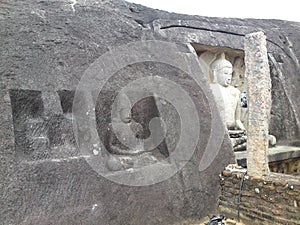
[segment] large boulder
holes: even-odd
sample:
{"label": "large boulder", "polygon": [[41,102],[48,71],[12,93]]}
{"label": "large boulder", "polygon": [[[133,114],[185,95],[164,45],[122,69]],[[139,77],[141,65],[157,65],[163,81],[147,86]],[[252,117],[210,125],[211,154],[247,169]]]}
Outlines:
{"label": "large boulder", "polygon": [[[213,129],[220,124],[220,119],[215,113],[215,105],[204,73],[199,73],[200,86],[185,72],[176,67],[159,62],[141,62],[122,68],[113,75],[99,95],[93,96],[97,101],[95,112],[97,118],[96,129],[101,140],[105,142],[112,104],[119,90],[135,79],[156,75],[171,80],[182,87],[194,102],[200,122],[200,135],[193,153],[189,159],[182,163],[178,172],[162,181],[151,185],[139,186],[124,185],[104,177],[89,163],[76,143],[76,136],[73,131],[73,102],[76,90],[86,71],[106,52],[136,41],[154,40],[176,43],[177,49],[174,53],[178,53],[187,62],[194,62],[197,54],[205,48],[220,47],[242,55],[244,34],[263,29],[267,36],[271,70],[273,102],[271,125],[271,133],[284,142],[299,138],[299,118],[300,112],[299,87],[300,83],[299,66],[300,47],[298,38],[300,30],[300,23],[270,20],[250,20],[215,18],[182,15],[155,10],[122,1],[64,1],[60,0],[42,1],[1,1],[0,12],[1,58],[0,71],[1,77],[0,90],[1,152],[0,159],[1,167],[0,178],[1,204],[0,215],[2,224],[168,224],[187,224],[216,211],[218,204],[217,200],[220,191],[219,174],[228,163],[235,162],[232,149],[227,133]],[[165,121],[168,135],[159,148],[171,153],[180,136],[180,116],[170,102],[164,102],[153,96],[136,103],[132,112],[135,120],[142,124],[146,137],[148,123],[152,117],[161,116]],[[187,69],[193,69],[195,65],[187,65]]]}

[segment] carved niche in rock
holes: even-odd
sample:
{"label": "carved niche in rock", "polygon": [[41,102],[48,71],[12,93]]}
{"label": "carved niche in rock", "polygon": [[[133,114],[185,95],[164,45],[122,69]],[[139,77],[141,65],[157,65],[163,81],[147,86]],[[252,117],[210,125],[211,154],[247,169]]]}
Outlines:
{"label": "carved niche in rock", "polygon": [[222,121],[227,128],[235,151],[238,150],[246,149],[246,132],[247,124],[246,117],[247,113],[245,76],[244,63],[244,55],[242,51],[239,51],[225,48],[204,46],[200,45],[196,45],[194,46],[199,57],[199,60],[204,73],[207,74],[208,81],[218,107]]}
{"label": "carved niche in rock", "polygon": [[[201,66],[207,76],[213,94],[222,120],[227,128],[235,151],[246,150],[246,142],[247,138],[246,134],[247,126],[247,102],[246,95],[247,85],[245,77],[244,53],[241,51],[225,48],[194,45],[197,52]],[[269,135],[269,142],[271,146],[276,145],[276,139],[273,135]]]}

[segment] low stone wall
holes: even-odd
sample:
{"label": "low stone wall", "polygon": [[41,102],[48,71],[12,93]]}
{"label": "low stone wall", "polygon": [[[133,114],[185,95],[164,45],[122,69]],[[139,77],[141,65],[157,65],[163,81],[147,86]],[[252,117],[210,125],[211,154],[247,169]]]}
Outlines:
{"label": "low stone wall", "polygon": [[273,172],[279,173],[290,174],[299,176],[300,174],[300,157],[298,158],[292,158],[285,160],[270,162],[269,165],[270,171]]}
{"label": "low stone wall", "polygon": [[238,212],[238,196],[239,198],[241,180],[244,178],[241,194],[240,203],[240,219],[246,224],[300,224],[300,176],[295,176],[273,173],[269,176],[265,178],[260,178],[248,176],[240,172],[231,172],[226,170],[222,172],[221,181],[221,195],[219,199],[219,211],[224,214],[229,218],[237,218]]}

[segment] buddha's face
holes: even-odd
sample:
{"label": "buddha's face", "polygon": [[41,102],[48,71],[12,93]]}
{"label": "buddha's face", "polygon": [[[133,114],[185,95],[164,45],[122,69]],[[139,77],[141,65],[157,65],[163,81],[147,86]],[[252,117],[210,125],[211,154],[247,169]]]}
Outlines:
{"label": "buddha's face", "polygon": [[130,123],[131,121],[131,110],[128,108],[123,108],[120,112],[120,118],[122,122],[126,123]]}
{"label": "buddha's face", "polygon": [[230,85],[231,83],[232,75],[232,71],[233,73],[232,67],[224,67],[222,68],[214,71],[215,77],[216,75],[217,83],[218,83],[223,86],[226,87]]}

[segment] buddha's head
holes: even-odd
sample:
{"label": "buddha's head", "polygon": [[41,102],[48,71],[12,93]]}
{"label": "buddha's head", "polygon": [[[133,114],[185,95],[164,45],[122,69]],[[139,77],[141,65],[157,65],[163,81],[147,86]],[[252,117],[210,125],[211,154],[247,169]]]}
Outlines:
{"label": "buddha's head", "polygon": [[214,61],[212,63],[210,67],[213,77],[213,81],[214,83],[218,83],[223,86],[226,87],[230,85],[231,83],[233,69],[232,65],[229,61],[225,59],[225,55],[223,52],[220,57]]}
{"label": "buddha's head", "polygon": [[130,101],[127,96],[123,93],[122,93],[118,95],[115,101],[116,101],[116,103],[115,107],[113,107],[112,115],[114,120],[125,123],[130,123],[131,121],[131,105]]}

